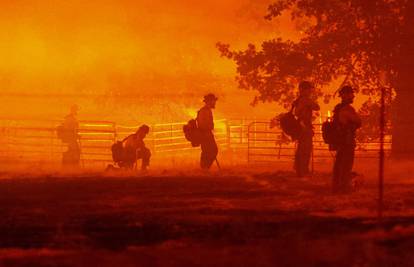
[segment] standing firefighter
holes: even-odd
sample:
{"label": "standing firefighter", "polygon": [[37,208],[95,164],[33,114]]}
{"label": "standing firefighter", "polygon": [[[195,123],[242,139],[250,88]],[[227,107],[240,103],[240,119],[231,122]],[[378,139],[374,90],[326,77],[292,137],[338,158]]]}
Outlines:
{"label": "standing firefighter", "polygon": [[200,165],[202,169],[206,170],[210,168],[212,164],[216,159],[218,152],[218,148],[213,134],[214,126],[213,116],[212,109],[214,109],[218,98],[213,94],[207,94],[204,98],[205,105],[198,112],[197,119],[198,128],[200,132],[201,154]]}
{"label": "standing firefighter", "polygon": [[64,121],[57,129],[58,138],[61,139],[62,142],[67,144],[67,151],[63,152],[62,163],[65,166],[79,167],[80,159],[80,150],[79,139],[80,137],[78,132],[79,130],[79,124],[77,119],[78,105],[73,105],[70,110],[70,113],[65,117]]}
{"label": "standing firefighter", "polygon": [[311,156],[313,146],[312,145],[313,132],[312,119],[313,111],[317,111],[321,109],[318,104],[312,97],[312,91],[314,87],[310,82],[306,81],[302,81],[299,85],[299,95],[298,99],[294,102],[295,114],[301,126],[301,132],[298,138],[297,148],[295,154],[295,158],[294,167],[298,176],[302,177],[309,174],[309,164]]}
{"label": "standing firefighter", "polygon": [[123,167],[132,169],[138,159],[142,159],[141,170],[143,171],[147,170],[148,165],[149,166],[151,154],[150,150],[145,146],[144,139],[149,132],[149,126],[145,125],[140,126],[136,133],[132,134],[127,137],[122,141],[123,151],[123,160],[119,163],[120,167]]}
{"label": "standing firefighter", "polygon": [[340,89],[339,94],[342,100],[340,104],[336,105],[334,110],[333,123],[337,134],[336,141],[333,148],[337,150],[336,154],[333,172],[333,191],[339,193],[347,193],[352,191],[352,170],[354,159],[355,145],[356,147],[355,134],[357,129],[361,127],[361,119],[351,104],[352,104],[355,96],[353,88],[349,86],[345,86]]}

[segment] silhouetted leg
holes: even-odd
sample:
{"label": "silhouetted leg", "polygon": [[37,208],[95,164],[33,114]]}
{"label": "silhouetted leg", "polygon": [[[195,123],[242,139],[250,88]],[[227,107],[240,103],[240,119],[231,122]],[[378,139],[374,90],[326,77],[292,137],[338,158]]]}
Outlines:
{"label": "silhouetted leg", "polygon": [[203,139],[201,143],[201,152],[200,165],[202,169],[209,169],[216,158],[218,153],[218,148],[214,138],[214,134],[207,134],[203,136]]}
{"label": "silhouetted leg", "polygon": [[304,175],[309,174],[309,164],[311,155],[312,147],[312,135],[311,133],[307,133],[303,138],[302,143],[302,145],[300,153],[300,166],[301,174]]}
{"label": "silhouetted leg", "polygon": [[354,156],[355,150],[353,146],[349,146],[344,149],[344,155],[342,172],[342,178],[343,184],[342,182],[343,190],[344,192],[348,192],[352,191],[352,171],[354,160]]}
{"label": "silhouetted leg", "polygon": [[308,132],[310,133],[305,133],[298,141],[298,143],[295,155],[295,163],[294,165],[297,175],[301,177],[309,173],[309,164],[311,155],[312,147],[312,132]]}
{"label": "silhouetted leg", "polygon": [[141,169],[144,170],[146,170],[150,163],[151,152],[150,151],[148,148],[143,148],[142,150],[137,153],[137,159],[142,159]]}
{"label": "silhouetted leg", "polygon": [[136,156],[136,151],[132,148],[130,147],[126,147],[123,152],[123,156],[122,167],[128,169],[133,169],[135,164],[136,164],[137,159]]}
{"label": "silhouetted leg", "polygon": [[75,167],[79,167],[80,163],[80,148],[78,142],[75,140],[74,140],[68,144],[68,149],[67,151],[63,153],[63,157],[62,161],[63,165]]}
{"label": "silhouetted leg", "polygon": [[354,152],[355,150],[353,146],[342,146],[338,148],[336,155],[333,174],[333,188],[334,192],[349,192],[352,188],[352,172],[354,157]]}
{"label": "silhouetted leg", "polygon": [[338,148],[336,153],[333,171],[333,188],[332,186],[333,192],[339,192],[341,189],[342,177],[342,170],[344,154],[342,148]]}

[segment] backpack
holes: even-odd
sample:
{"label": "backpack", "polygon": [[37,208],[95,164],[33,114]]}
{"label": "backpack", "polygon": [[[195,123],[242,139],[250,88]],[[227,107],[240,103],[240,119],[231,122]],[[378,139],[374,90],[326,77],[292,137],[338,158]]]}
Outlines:
{"label": "backpack", "polygon": [[111,146],[112,156],[113,161],[116,163],[123,161],[124,152],[123,143],[120,141],[118,141]]}
{"label": "backpack", "polygon": [[338,120],[337,115],[339,110],[342,106],[339,105],[335,108],[333,117],[331,121],[329,119],[322,124],[322,136],[325,143],[329,145],[329,149],[333,151],[338,149],[337,148],[339,144],[340,144],[344,137],[343,136],[343,132],[340,127],[338,123]]}
{"label": "backpack", "polygon": [[188,121],[186,125],[183,126],[183,130],[185,138],[190,142],[193,147],[197,147],[200,146],[201,142],[201,138],[199,128],[198,130],[197,121],[194,119],[192,119]]}
{"label": "backpack", "polygon": [[283,132],[288,135],[294,140],[298,140],[302,133],[303,127],[294,115],[293,112],[294,108],[294,104],[293,104],[291,109],[288,113],[284,113],[279,116],[280,126]]}
{"label": "backpack", "polygon": [[70,143],[72,135],[71,134],[65,126],[64,123],[62,123],[56,127],[56,131],[58,139],[59,139],[64,143]]}
{"label": "backpack", "polygon": [[329,145],[329,150],[336,150],[336,148],[338,141],[338,129],[337,124],[333,121],[326,120],[322,125],[322,136],[325,143]]}

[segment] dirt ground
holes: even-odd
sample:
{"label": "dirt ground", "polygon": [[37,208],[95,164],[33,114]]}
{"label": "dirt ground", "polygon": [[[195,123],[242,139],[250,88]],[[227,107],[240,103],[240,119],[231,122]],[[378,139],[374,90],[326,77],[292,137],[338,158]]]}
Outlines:
{"label": "dirt ground", "polygon": [[330,179],[328,173],[317,173],[311,178],[298,178],[291,172],[263,172],[240,173],[223,171],[222,173],[204,174],[165,173],[136,176],[109,177],[95,174],[73,175],[45,175],[37,176],[0,174],[0,266],[264,266],[414,266],[414,180],[395,180],[387,182],[385,194],[385,219],[380,227],[376,222],[377,204],[377,184],[375,179],[366,178],[357,192],[349,195],[334,195],[330,193]]}

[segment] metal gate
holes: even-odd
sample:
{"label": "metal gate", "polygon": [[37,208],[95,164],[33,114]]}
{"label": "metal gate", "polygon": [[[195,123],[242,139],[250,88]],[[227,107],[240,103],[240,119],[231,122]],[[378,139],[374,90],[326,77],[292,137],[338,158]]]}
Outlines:
{"label": "metal gate", "polygon": [[[57,137],[56,128],[61,121],[33,120],[4,120],[0,122],[0,158],[2,162],[13,163],[29,163],[34,162],[55,163],[61,161],[62,154],[67,147]],[[79,129],[81,152],[81,160],[82,164],[91,163],[107,162],[111,158],[110,149],[108,149],[116,139],[116,130],[114,122],[100,121],[80,121],[79,125]]]}
{"label": "metal gate", "polygon": [[[61,162],[62,154],[66,149],[66,145],[57,138],[56,129],[61,122],[56,120],[2,120],[0,123],[0,161],[6,163],[50,163],[55,164]],[[84,166],[94,164],[104,165],[112,162],[111,149],[112,144],[118,140],[121,140],[130,134],[135,133],[139,126],[128,126],[118,125],[114,122],[106,121],[79,121],[79,129],[81,153],[81,162]],[[182,128],[185,123],[183,122],[159,124],[150,126],[151,130],[145,141],[146,145],[151,149],[153,155],[159,157],[167,156],[172,153],[198,152],[200,148],[193,148],[189,142],[185,139]],[[215,135],[217,143],[222,149],[228,148],[230,143],[229,126],[227,120],[217,120],[215,123]]]}
{"label": "metal gate", "polygon": [[[248,163],[273,162],[285,162],[293,160],[296,148],[296,142],[293,142],[290,137],[285,135],[280,128],[276,128],[270,129],[270,123],[263,121],[254,121],[249,124],[247,130],[248,131],[247,136],[248,141],[247,148]],[[312,155],[312,161],[322,161],[334,157],[334,152],[330,151],[328,145],[324,143],[322,136],[321,124],[314,124],[313,150]],[[371,141],[369,142],[358,142],[355,152],[355,158],[378,158],[379,148],[380,144],[379,141]],[[388,136],[385,146],[387,152],[389,153],[391,149],[391,136]]]}

